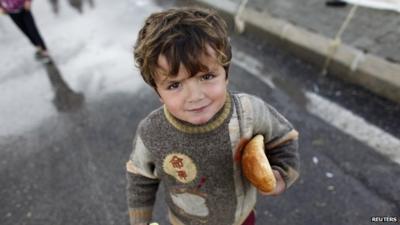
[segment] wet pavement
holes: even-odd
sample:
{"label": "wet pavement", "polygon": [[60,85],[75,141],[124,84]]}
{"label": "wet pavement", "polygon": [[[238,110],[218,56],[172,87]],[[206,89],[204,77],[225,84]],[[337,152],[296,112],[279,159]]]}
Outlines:
{"label": "wet pavement", "polygon": [[[0,18],[0,40],[8,45],[2,45],[0,68],[0,205],[0,225],[21,224],[72,224],[93,225],[128,224],[127,209],[125,194],[125,163],[130,154],[132,138],[139,120],[161,104],[152,90],[144,85],[133,65],[132,48],[139,27],[145,16],[154,11],[173,4],[164,0],[163,5],[145,1],[124,0],[116,2],[95,0],[82,3],[80,10],[65,1],[58,2],[58,11],[54,11],[54,1],[35,1],[33,10],[38,24],[53,56],[53,63],[41,64],[33,60],[33,51],[25,39],[5,17]],[[257,224],[369,224],[372,216],[400,216],[400,182],[397,178],[400,173],[400,166],[371,147],[327,123],[309,112],[310,100],[305,92],[312,92],[339,104],[396,137],[400,139],[399,105],[376,96],[367,91],[331,78],[318,76],[318,70],[252,36],[239,36],[235,34],[231,37],[236,59],[231,68],[230,89],[258,95],[274,106],[291,121],[300,132],[301,171],[302,175],[297,184],[280,197],[259,197],[257,208]],[[247,54],[256,58],[262,63],[248,67],[255,68],[270,81],[266,82],[238,63],[245,60],[240,54]],[[165,206],[161,200],[163,192],[159,192],[154,219],[166,225]]]}

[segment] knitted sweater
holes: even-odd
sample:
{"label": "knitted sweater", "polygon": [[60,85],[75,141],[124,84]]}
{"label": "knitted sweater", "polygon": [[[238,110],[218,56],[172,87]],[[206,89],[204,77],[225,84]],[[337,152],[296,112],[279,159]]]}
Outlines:
{"label": "knitted sweater", "polygon": [[230,94],[224,106],[207,124],[195,126],[175,118],[163,107],[152,112],[145,119],[140,122],[133,144],[133,151],[127,164],[127,194],[130,220],[131,224],[147,223],[151,221],[152,211],[159,182],[162,181],[165,187],[165,200],[168,206],[170,222],[174,225],[188,224],[193,225],[202,224],[217,225],[241,225],[255,205],[257,191],[242,174],[240,161],[242,147],[256,134],[263,134],[265,142],[266,153],[272,167],[280,172],[284,179],[287,188],[297,179],[299,167],[297,133],[289,122],[272,107],[257,97],[246,94]]}

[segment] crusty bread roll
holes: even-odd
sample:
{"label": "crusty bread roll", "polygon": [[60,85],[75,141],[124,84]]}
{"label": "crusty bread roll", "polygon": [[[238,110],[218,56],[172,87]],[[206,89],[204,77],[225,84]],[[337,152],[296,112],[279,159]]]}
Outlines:
{"label": "crusty bread roll", "polygon": [[265,153],[264,146],[264,137],[261,135],[257,135],[248,142],[244,148],[242,158],[242,169],[245,176],[258,190],[268,193],[274,191],[276,186],[276,180],[271,167]]}

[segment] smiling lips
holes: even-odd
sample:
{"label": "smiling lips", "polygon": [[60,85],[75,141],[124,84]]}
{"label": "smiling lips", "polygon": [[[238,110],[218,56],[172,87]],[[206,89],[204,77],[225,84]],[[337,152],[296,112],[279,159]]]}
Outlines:
{"label": "smiling lips", "polygon": [[196,112],[194,113],[198,112],[201,112],[202,111],[210,105],[212,104],[207,104],[207,105],[197,108],[186,110],[190,112]]}

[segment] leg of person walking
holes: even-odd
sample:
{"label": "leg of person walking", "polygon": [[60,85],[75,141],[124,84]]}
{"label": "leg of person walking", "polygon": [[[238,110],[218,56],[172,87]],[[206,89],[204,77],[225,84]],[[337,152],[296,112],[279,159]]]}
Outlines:
{"label": "leg of person walking", "polygon": [[10,13],[9,15],[10,17],[17,26],[25,35],[30,41],[34,46],[36,44],[29,34],[27,30],[26,23],[24,21],[24,15],[22,10],[21,12],[17,13]]}
{"label": "leg of person walking", "polygon": [[26,36],[30,41],[37,49],[35,56],[39,59],[46,58],[46,62],[49,56],[47,50],[47,48],[37,28],[33,17],[30,11],[28,10],[23,9],[20,13],[9,14],[11,18],[14,22]]}
{"label": "leg of person walking", "polygon": [[33,16],[30,11],[26,10],[23,10],[24,16],[24,23],[25,23],[27,28],[27,32],[34,42],[34,45],[41,48],[42,50],[47,51],[47,48],[43,40],[35,23]]}

